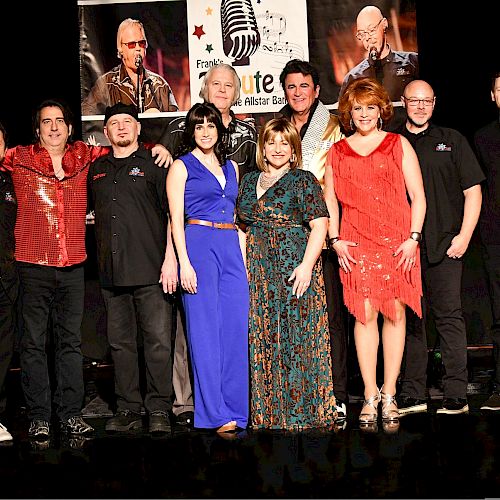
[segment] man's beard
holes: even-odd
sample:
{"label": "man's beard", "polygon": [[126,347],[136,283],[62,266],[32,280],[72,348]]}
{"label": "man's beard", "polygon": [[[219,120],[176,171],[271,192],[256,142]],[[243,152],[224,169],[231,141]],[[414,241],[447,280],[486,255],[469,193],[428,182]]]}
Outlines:
{"label": "man's beard", "polygon": [[422,128],[426,127],[429,121],[427,118],[424,123],[418,123],[414,121],[411,117],[407,115],[407,119],[409,123],[410,122],[411,125],[417,128]]}
{"label": "man's beard", "polygon": [[120,147],[127,147],[133,142],[129,139],[123,139],[118,141],[117,141],[116,145]]}

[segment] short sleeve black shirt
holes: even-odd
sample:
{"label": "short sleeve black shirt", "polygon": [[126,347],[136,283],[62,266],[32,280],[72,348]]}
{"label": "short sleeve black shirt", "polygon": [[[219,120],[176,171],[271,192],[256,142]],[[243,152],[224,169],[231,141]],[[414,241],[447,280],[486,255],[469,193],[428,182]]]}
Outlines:
{"label": "short sleeve black shirt", "polygon": [[95,229],[99,275],[101,286],[105,287],[120,286],[142,286],[158,283],[166,248],[168,220],[168,208],[166,192],[166,180],[167,170],[155,164],[151,152],[141,146],[137,151],[127,158],[114,158],[112,152],[98,159],[91,165],[88,176],[90,208],[95,211]]}
{"label": "short sleeve black shirt", "polygon": [[408,139],[416,151],[421,168],[427,204],[427,208],[423,231],[423,241],[429,262],[436,263],[442,260],[453,239],[460,231],[463,220],[464,208],[464,196],[463,191],[482,182],[485,177],[475,155],[466,138],[456,130],[437,126],[431,124],[426,130],[418,134],[413,134],[404,127],[398,131]]}

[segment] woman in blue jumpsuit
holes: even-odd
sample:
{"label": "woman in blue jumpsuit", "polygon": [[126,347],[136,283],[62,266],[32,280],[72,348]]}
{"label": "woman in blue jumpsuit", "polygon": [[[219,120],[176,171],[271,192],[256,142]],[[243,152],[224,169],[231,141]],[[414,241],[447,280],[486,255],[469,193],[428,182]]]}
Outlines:
{"label": "woman in blue jumpsuit", "polygon": [[194,427],[215,429],[221,432],[247,427],[249,399],[248,350],[248,322],[249,294],[247,277],[239,234],[234,222],[235,206],[238,189],[237,165],[225,158],[223,135],[225,131],[220,113],[212,103],[197,103],[188,111],[182,146],[168,173],[167,186],[173,240],[177,250],[186,319],[186,328],[194,378],[194,394],[195,400]]}

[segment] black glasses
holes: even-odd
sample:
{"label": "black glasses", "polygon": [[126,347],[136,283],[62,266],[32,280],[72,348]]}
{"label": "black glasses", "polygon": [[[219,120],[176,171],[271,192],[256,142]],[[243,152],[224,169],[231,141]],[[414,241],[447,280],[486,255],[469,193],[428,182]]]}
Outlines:
{"label": "black glasses", "polygon": [[376,31],[380,24],[385,18],[381,18],[377,24],[366,31],[361,30],[356,33],[356,38],[361,41],[368,37],[368,38],[374,35]]}
{"label": "black glasses", "polygon": [[419,99],[415,98],[407,98],[403,96],[403,98],[410,107],[416,107],[421,103],[425,106],[423,107],[428,107],[432,106],[434,102],[434,98]]}
{"label": "black glasses", "polygon": [[146,48],[147,46],[147,41],[143,39],[144,40],[125,42],[121,42],[122,44],[127,45],[128,48],[130,49],[134,49],[138,43],[140,48]]}

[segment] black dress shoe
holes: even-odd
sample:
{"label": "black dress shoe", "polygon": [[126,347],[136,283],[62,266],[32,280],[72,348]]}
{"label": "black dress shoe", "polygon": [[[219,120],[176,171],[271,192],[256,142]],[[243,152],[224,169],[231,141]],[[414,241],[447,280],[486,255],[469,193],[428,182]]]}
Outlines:
{"label": "black dress shoe", "polygon": [[176,423],[182,426],[188,427],[192,428],[194,423],[194,413],[191,411],[186,411],[176,416]]}

